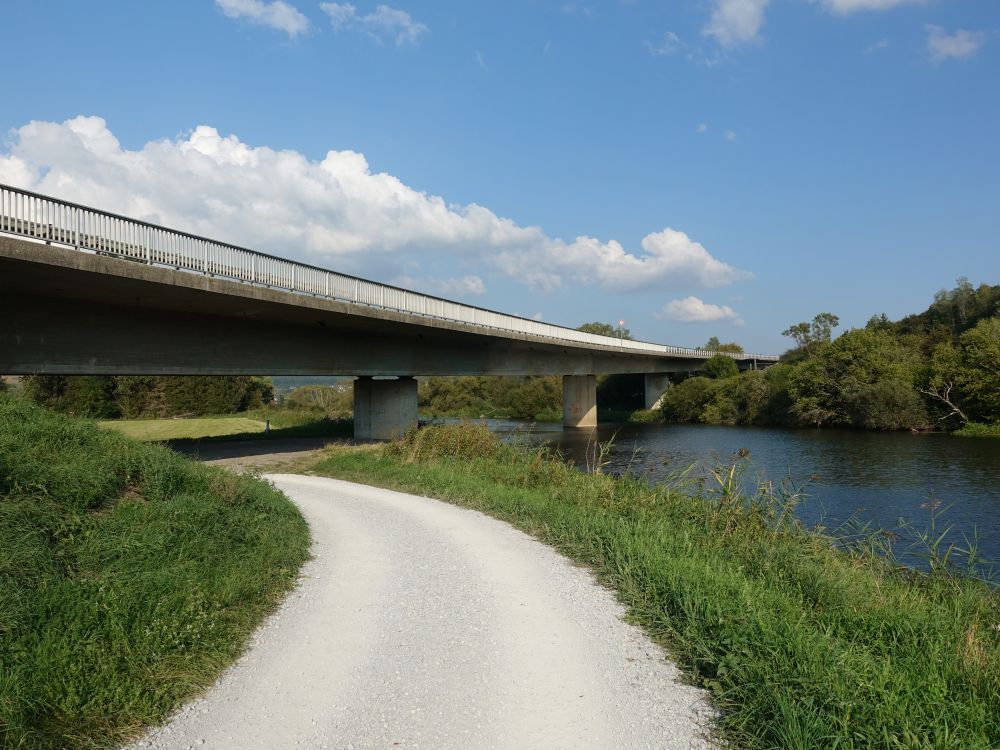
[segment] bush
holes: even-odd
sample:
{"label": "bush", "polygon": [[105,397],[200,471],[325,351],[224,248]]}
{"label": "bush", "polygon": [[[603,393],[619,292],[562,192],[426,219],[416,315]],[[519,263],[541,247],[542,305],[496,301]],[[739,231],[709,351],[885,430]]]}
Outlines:
{"label": "bush", "polygon": [[739,374],[738,366],[734,359],[724,354],[719,353],[712,357],[705,362],[704,371],[706,376],[713,379],[723,379],[733,377]]}
{"label": "bush", "polygon": [[874,430],[897,430],[924,427],[928,425],[927,411],[923,401],[910,384],[904,383],[897,380],[883,380],[875,383],[861,385],[850,395],[847,405],[847,411],[853,426]]}
{"label": "bush", "polygon": [[674,386],[670,387],[664,395],[661,408],[663,415],[668,421],[685,422],[695,422],[700,421],[705,407],[709,402],[713,394],[714,381],[704,377],[691,377]]}

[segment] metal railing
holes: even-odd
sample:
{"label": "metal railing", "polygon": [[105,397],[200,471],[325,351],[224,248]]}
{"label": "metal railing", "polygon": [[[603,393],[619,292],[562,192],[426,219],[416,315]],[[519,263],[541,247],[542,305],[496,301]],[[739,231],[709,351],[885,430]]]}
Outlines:
{"label": "metal railing", "polygon": [[[336,300],[479,327],[583,344],[611,347],[624,351],[706,359],[712,352],[599,335],[468,305],[303,264],[202,237],[0,184],[0,232],[26,237],[89,252],[120,257],[129,260]],[[775,355],[730,354],[734,359],[772,362],[778,359]]]}

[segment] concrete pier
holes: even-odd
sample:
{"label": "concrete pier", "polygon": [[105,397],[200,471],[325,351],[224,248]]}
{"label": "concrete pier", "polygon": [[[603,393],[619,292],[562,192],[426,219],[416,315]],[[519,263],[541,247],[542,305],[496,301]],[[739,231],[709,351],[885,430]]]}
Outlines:
{"label": "concrete pier", "polygon": [[670,386],[670,381],[667,373],[645,373],[644,400],[644,408],[648,410],[660,407],[663,397]]}
{"label": "concrete pier", "polygon": [[597,426],[596,383],[596,375],[563,375],[563,427],[592,428]]}
{"label": "concrete pier", "polygon": [[360,377],[354,381],[354,430],[355,440],[386,440],[402,436],[408,430],[417,425],[418,419],[418,406],[417,383],[413,377],[402,377],[394,379],[375,379],[371,377]]}

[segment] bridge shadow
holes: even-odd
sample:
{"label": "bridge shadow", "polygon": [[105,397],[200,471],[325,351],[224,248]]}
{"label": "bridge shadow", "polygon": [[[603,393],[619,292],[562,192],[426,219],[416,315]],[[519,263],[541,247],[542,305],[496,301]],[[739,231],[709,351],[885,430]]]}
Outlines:
{"label": "bridge shadow", "polygon": [[353,421],[324,419],[312,423],[279,429],[273,429],[267,433],[253,433],[167,441],[166,445],[178,453],[203,462],[225,465],[264,466],[293,460],[306,453],[320,449],[331,443],[353,440]]}

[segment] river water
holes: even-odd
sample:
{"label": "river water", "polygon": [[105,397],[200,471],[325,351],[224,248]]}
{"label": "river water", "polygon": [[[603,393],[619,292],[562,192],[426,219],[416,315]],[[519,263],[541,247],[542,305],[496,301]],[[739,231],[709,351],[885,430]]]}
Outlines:
{"label": "river water", "polygon": [[1000,562],[1000,439],[956,437],[940,434],[878,433],[843,430],[785,429],[696,425],[638,424],[603,425],[596,430],[564,430],[557,424],[489,420],[492,430],[508,435],[518,433],[552,445],[580,466],[586,466],[596,441],[614,441],[604,471],[645,476],[652,481],[664,481],[693,464],[698,475],[706,476],[710,468],[728,463],[735,452],[746,449],[750,454],[746,476],[749,485],[760,479],[776,481],[788,479],[797,484],[806,483],[807,501],[796,511],[807,524],[821,523],[832,530],[852,517],[881,529],[896,529],[901,518],[922,530],[929,525],[931,503],[943,511],[938,523],[954,527],[950,540],[962,544],[964,535],[978,534],[979,555]]}

